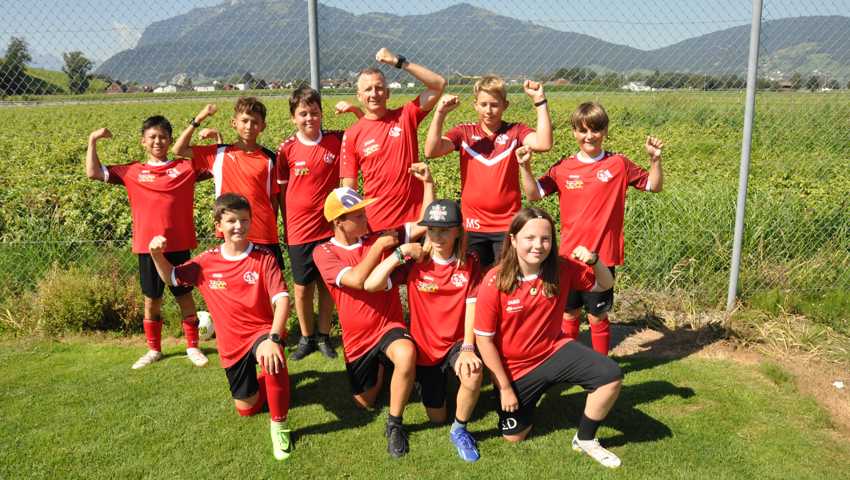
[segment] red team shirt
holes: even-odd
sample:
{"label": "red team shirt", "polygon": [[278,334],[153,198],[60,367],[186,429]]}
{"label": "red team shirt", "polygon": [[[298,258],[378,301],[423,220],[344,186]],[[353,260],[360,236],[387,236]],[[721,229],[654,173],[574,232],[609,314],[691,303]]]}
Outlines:
{"label": "red team shirt", "polygon": [[247,354],[259,336],[270,332],[274,316],[273,303],[288,293],[273,253],[264,247],[250,244],[247,251],[236,257],[225,256],[220,247],[213,248],[197,256],[173,270],[171,284],[176,285],[193,285],[199,289],[215,322],[217,344],[222,366],[227,369]]}
{"label": "red team shirt", "polygon": [[148,244],[155,235],[164,235],[169,239],[166,252],[190,250],[197,246],[193,214],[194,188],[196,180],[196,162],[189,160],[172,160],[160,165],[154,166],[147,164],[133,163],[103,167],[104,181],[126,186],[132,217],[132,252],[137,253],[149,253]]}
{"label": "red team shirt", "polygon": [[402,269],[406,278],[410,315],[410,332],[417,346],[417,365],[430,366],[440,363],[455,343],[463,340],[466,306],[475,302],[480,278],[479,260],[476,254],[470,252],[463,267],[458,267],[456,259],[448,261],[429,258],[420,263],[412,263]]}
{"label": "red team shirt", "polygon": [[299,135],[292,135],[279,146],[277,153],[278,183],[286,190],[285,199],[285,222],[286,242],[290,245],[298,245],[329,238],[333,233],[330,223],[326,221],[323,215],[323,204],[329,193],[339,185],[339,159],[342,135],[342,131],[323,131],[317,142],[311,142],[301,139]]}
{"label": "red team shirt", "polygon": [[[333,238],[317,246],[313,252],[314,261],[337,307],[342,334],[343,346],[346,362],[350,363],[373,349],[388,330],[405,327],[397,282],[392,282],[393,278],[398,279],[398,275],[393,275],[390,280],[391,288],[385,291],[369,292],[341,286],[340,280],[345,273],[361,262],[377,239],[379,235],[370,235],[353,244],[346,246],[339,243]],[[392,249],[386,254],[393,254]]]}
{"label": "red team shirt", "polygon": [[526,136],[536,131],[523,124],[503,122],[502,126],[489,137],[479,125],[471,123],[457,125],[446,133],[444,137],[453,143],[460,156],[461,186],[461,205],[466,231],[490,233],[507,231],[512,218],[521,207],[521,194],[519,186],[519,167],[514,150],[521,146]]}
{"label": "red team shirt", "polygon": [[477,335],[493,337],[495,346],[499,352],[508,376],[514,382],[540,365],[569,340],[561,328],[563,314],[569,291],[574,290],[584,291],[591,290],[595,284],[595,275],[591,267],[572,259],[562,259],[559,268],[559,296],[547,297],[543,291],[542,280],[536,276],[521,280],[514,292],[508,294],[498,291],[496,279],[499,267],[492,268],[485,276],[478,291],[474,328]]}
{"label": "red team shirt", "polygon": [[423,195],[423,184],[408,172],[409,165],[418,161],[418,147],[417,128],[428,112],[420,108],[420,96],[400,108],[390,110],[379,120],[361,118],[345,131],[342,146],[340,174],[342,178],[358,178],[358,171],[362,170],[364,196],[379,199],[366,208],[370,229],[375,232],[396,228],[419,217]]}
{"label": "red team shirt", "polygon": [[559,252],[562,257],[569,256],[576,246],[582,245],[598,253],[601,261],[608,266],[622,265],[624,258],[624,212],[627,189],[631,186],[643,190],[649,190],[648,172],[621,154],[604,152],[602,158],[595,160],[583,160],[574,155],[556,162],[537,182],[542,196],[558,192],[560,199],[561,243]]}
{"label": "red team shirt", "polygon": [[272,209],[271,199],[277,197],[279,190],[276,173],[274,166],[275,154],[264,148],[259,148],[251,153],[230,145],[192,146],[192,154],[195,162],[213,174],[215,185],[215,197],[228,192],[241,194],[248,199],[252,212],[252,221],[248,236],[251,241],[264,244],[279,244],[276,212]]}

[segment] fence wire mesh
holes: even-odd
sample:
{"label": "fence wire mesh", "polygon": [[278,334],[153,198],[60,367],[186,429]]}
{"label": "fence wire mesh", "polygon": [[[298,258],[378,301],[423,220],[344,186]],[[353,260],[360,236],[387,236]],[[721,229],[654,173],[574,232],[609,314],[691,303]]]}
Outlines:
{"label": "fence wire mesh", "polygon": [[[582,101],[597,100],[606,107],[612,120],[606,149],[620,151],[647,168],[643,139],[650,134],[665,139],[665,190],[657,196],[631,191],[626,212],[626,266],[618,271],[619,290],[683,297],[708,308],[723,305],[728,280],[742,134],[751,6],[743,1],[605,1],[588,3],[544,1],[416,2],[339,0],[318,3],[318,19],[322,93],[352,100],[356,71],[374,64],[374,52],[385,46],[445,76],[464,106],[449,115],[447,125],[476,120],[470,84],[481,74],[498,73],[508,81],[511,104],[504,118],[535,125],[534,109],[519,85],[526,78],[544,81],[555,131],[555,148],[533,159],[536,174],[577,148],[569,127],[569,114]],[[261,142],[272,148],[293,131],[284,95],[309,79],[308,4],[299,0],[153,0],[143,3],[90,0],[86,3],[35,0],[6,5],[0,25],[0,47],[6,46],[0,71],[0,88],[7,102],[37,100],[48,105],[7,105],[2,108],[0,182],[0,288],[9,299],[33,289],[52,265],[118,273],[133,283],[137,268],[129,252],[130,218],[124,190],[85,180],[82,167],[88,132],[107,125],[116,137],[100,145],[105,164],[143,159],[137,129],[146,115],[165,114],[178,130],[211,96],[226,107],[234,101],[228,94],[256,94],[267,100],[270,116]],[[762,19],[755,124],[740,289],[745,301],[784,292],[814,301],[832,297],[847,306],[850,287],[850,218],[848,214],[850,94],[850,1],[765,1]],[[459,197],[458,161],[454,155],[432,161],[441,196]],[[207,182],[196,195],[196,224],[201,238],[211,238],[212,187]],[[421,88],[409,74],[385,68],[396,104]],[[326,115],[326,127],[345,128],[352,119]],[[226,113],[211,122],[230,138]],[[542,205],[557,216],[557,201],[548,198]],[[420,128],[420,147],[424,139],[429,117]],[[337,99],[326,99],[326,113]]]}

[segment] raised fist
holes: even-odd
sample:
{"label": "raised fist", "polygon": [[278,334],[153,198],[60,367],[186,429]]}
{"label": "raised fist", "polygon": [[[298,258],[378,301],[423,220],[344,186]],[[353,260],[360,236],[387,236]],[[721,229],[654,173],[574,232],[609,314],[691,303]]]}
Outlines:
{"label": "raised fist", "polygon": [[335,106],[335,113],[338,114],[343,114],[348,112],[352,110],[353,106],[349,102],[342,100],[344,101],[339,101]]}
{"label": "raised fist", "polygon": [[153,237],[149,243],[149,250],[151,254],[158,253],[162,253],[167,245],[167,241],[165,237],[161,235],[156,235],[158,236]]}
{"label": "raised fist", "polygon": [[515,150],[515,154],[517,158],[518,164],[523,165],[530,161],[532,157],[532,150],[530,146],[523,145]]}
{"label": "raised fist", "polygon": [[645,143],[645,147],[646,151],[650,156],[652,160],[656,160],[661,157],[663,147],[664,143],[661,139],[652,136],[648,136]]}
{"label": "raised fist", "polygon": [[409,172],[415,176],[419,180],[423,182],[428,182],[433,181],[429,168],[427,164],[423,162],[412,163],[409,168]]}
{"label": "raised fist", "polygon": [[207,104],[200,112],[195,121],[202,121],[208,117],[214,115],[217,111],[217,106],[214,104]]}
{"label": "raised fist", "polygon": [[90,140],[96,141],[103,138],[112,138],[112,134],[108,128],[101,128],[94,131],[90,134]]}
{"label": "raised fist", "polygon": [[523,84],[523,88],[526,94],[533,99],[534,102],[538,102],[545,99],[542,83],[530,80],[525,80]]}
{"label": "raised fist", "polygon": [[376,53],[375,58],[378,62],[394,66],[398,59],[396,55],[387,48],[382,48]]}
{"label": "raised fist", "polygon": [[598,260],[598,254],[592,252],[583,246],[579,245],[572,251],[571,257],[586,264],[594,265]]}
{"label": "raised fist", "polygon": [[220,133],[217,129],[213,128],[204,128],[198,133],[198,137],[205,140],[209,139],[213,139],[220,144],[224,142]]}
{"label": "raised fist", "polygon": [[454,95],[445,95],[440,98],[437,105],[436,111],[440,113],[447,113],[457,108],[459,104],[459,100],[458,96]]}

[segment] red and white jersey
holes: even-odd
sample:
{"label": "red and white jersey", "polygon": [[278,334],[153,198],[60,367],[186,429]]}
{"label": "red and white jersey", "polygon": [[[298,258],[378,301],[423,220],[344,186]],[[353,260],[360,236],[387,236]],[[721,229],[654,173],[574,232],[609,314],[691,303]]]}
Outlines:
{"label": "red and white jersey", "polygon": [[478,123],[470,123],[457,125],[446,133],[444,138],[452,142],[460,157],[461,187],[461,205],[465,230],[469,232],[481,232],[490,233],[507,231],[512,218],[521,207],[521,193],[519,183],[519,167],[514,150],[522,145],[526,137],[535,131],[522,123],[504,123],[496,132],[488,136]]}
{"label": "red and white jersey", "polygon": [[469,253],[463,266],[459,267],[456,258],[445,260],[430,258],[418,263],[411,263],[402,268],[406,279],[410,316],[410,332],[417,347],[417,364],[431,366],[441,362],[455,343],[464,339],[465,314],[467,306],[475,303],[480,279],[480,261],[475,253]]}
{"label": "red and white jersey", "polygon": [[171,281],[172,285],[193,285],[199,289],[214,320],[218,349],[223,367],[228,368],[238,361],[250,350],[257,338],[270,332],[274,317],[274,303],[281,297],[289,295],[273,253],[264,247],[250,244],[246,251],[235,257],[228,256],[222,251],[221,246],[209,250],[174,268]]}
{"label": "red and white jersey", "polygon": [[498,290],[496,281],[499,267],[495,267],[486,274],[478,292],[474,328],[476,335],[492,337],[507,373],[512,381],[516,381],[541,364],[570,339],[562,330],[562,318],[569,290],[588,291],[595,286],[595,274],[591,267],[572,259],[562,259],[559,265],[559,292],[557,296],[547,297],[543,290],[542,280],[537,276],[523,278],[513,293],[505,293]]}
{"label": "red and white jersey", "polygon": [[135,163],[102,167],[105,182],[126,186],[132,217],[132,252],[137,253],[149,253],[148,245],[153,236],[162,235],[168,239],[166,252],[190,250],[197,246],[193,215],[194,193],[197,171],[197,163],[190,160],[179,159],[166,162],[160,165],[154,165]]}
{"label": "red and white jersey", "polygon": [[[362,238],[357,243],[350,245],[342,245],[333,237],[328,241],[317,246],[313,252],[314,261],[336,305],[340,322],[345,359],[350,363],[368,352],[375,347],[385,333],[394,328],[406,328],[398,290],[398,275],[392,276],[389,281],[390,289],[377,292],[369,292],[342,286],[341,279],[350,270],[361,262],[380,235],[374,234]],[[393,250],[387,250],[384,255],[393,255]]]}
{"label": "red and white jersey", "polygon": [[237,193],[245,197],[251,206],[252,218],[248,239],[254,242],[268,244],[279,244],[276,212],[272,207],[271,199],[277,197],[279,192],[276,169],[274,168],[275,154],[269,150],[261,147],[251,152],[247,152],[235,146],[229,145],[192,146],[192,155],[196,162],[212,173],[215,184],[215,197],[219,196],[223,193]]}
{"label": "red and white jersey", "polygon": [[420,97],[416,97],[401,108],[390,110],[379,120],[361,118],[345,131],[342,146],[340,174],[343,178],[358,178],[358,172],[362,170],[364,197],[379,199],[366,208],[370,230],[375,232],[399,227],[418,218],[423,200],[423,184],[407,171],[411,164],[418,162],[419,158],[417,131],[419,125],[429,112],[420,108]]}
{"label": "red and white jersey", "polygon": [[650,190],[649,175],[646,170],[632,162],[622,154],[604,152],[596,159],[584,159],[574,155],[560,160],[538,179],[538,187],[542,196],[558,192],[559,196],[561,229],[561,243],[559,252],[562,257],[568,257],[575,247],[581,245],[598,253],[601,261],[608,266],[622,265],[624,260],[624,213],[627,189],[631,186],[643,190]]}
{"label": "red and white jersey", "polygon": [[323,131],[315,142],[307,141],[296,133],[280,144],[277,153],[278,182],[285,191],[285,231],[287,244],[298,245],[331,237],[333,232],[330,223],[325,220],[323,213],[323,205],[328,194],[339,185],[339,160],[342,131]]}

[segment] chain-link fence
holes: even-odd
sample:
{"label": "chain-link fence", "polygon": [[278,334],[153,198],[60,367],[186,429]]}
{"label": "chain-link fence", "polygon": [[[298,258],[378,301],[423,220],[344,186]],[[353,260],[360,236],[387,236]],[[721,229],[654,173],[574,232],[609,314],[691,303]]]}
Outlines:
{"label": "chain-link fence", "polygon": [[[599,100],[612,118],[607,148],[623,152],[640,165],[649,166],[642,142],[649,133],[665,139],[665,191],[658,195],[630,192],[626,215],[626,266],[618,271],[618,289],[642,295],[682,299],[702,307],[720,307],[726,301],[742,140],[751,12],[750,1],[648,2],[447,2],[338,1],[319,2],[317,12],[321,86],[325,95],[338,94],[351,100],[357,70],[374,64],[374,52],[385,46],[447,77],[450,91],[461,96],[463,106],[448,116],[448,125],[477,120],[471,105],[471,83],[483,73],[498,73],[509,82],[511,105],[504,118],[534,125],[533,108],[519,86],[526,77],[544,81],[555,130],[555,148],[533,159],[536,174],[577,148],[569,127],[569,114],[581,101]],[[130,227],[124,192],[84,179],[82,165],[88,131],[108,125],[117,138],[102,144],[101,157],[109,164],[141,159],[137,127],[148,114],[163,113],[179,128],[211,97],[250,93],[267,98],[271,117],[261,142],[272,148],[293,131],[284,97],[293,86],[309,81],[308,3],[298,0],[152,0],[143,4],[90,0],[85,4],[36,1],[4,6],[0,40],[6,47],[0,73],[0,86],[8,102],[57,100],[56,106],[7,106],[1,109],[0,169],[0,287],[10,299],[33,287],[51,266],[86,265],[134,281],[135,265],[127,247]],[[850,221],[847,186],[850,182],[850,1],[765,1],[762,17],[756,107],[740,287],[743,300],[757,302],[789,295],[807,305],[839,305],[838,325],[846,329],[850,268]],[[459,197],[458,161],[453,156],[431,161],[442,196]],[[211,188],[203,183],[197,196],[196,221],[201,237],[210,237]],[[421,88],[409,74],[385,68],[396,103]],[[327,116],[326,127],[345,128],[352,119]],[[221,113],[213,122],[228,136],[227,116]],[[558,203],[548,198],[542,205],[556,215]],[[420,128],[421,145],[430,117]]]}

